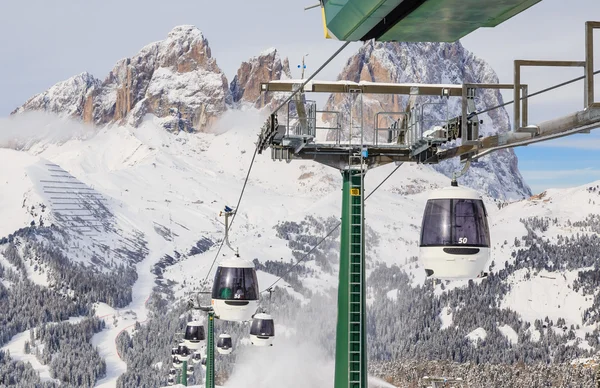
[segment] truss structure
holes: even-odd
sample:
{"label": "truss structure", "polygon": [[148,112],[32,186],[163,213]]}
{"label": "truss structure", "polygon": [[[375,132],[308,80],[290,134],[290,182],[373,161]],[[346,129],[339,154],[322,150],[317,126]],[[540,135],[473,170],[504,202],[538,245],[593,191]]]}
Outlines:
{"label": "truss structure", "polygon": [[[588,133],[593,129],[600,127],[600,102],[595,101],[594,88],[593,31],[600,28],[600,22],[586,22],[585,61],[552,61],[514,60],[515,76],[513,84],[482,84],[466,83],[458,85],[428,84],[406,84],[339,81],[334,82],[312,81],[305,84],[302,80],[269,81],[260,85],[261,92],[296,93],[294,99],[290,100],[285,108],[272,113],[262,129],[258,139],[259,154],[270,147],[273,160],[311,159],[339,169],[347,168],[348,156],[360,152],[367,152],[366,164],[369,168],[393,162],[437,163],[443,160],[456,157],[477,159],[499,149],[521,146],[578,133]],[[524,66],[581,67],[584,71],[584,105],[582,110],[569,115],[532,125],[528,120],[529,101],[528,85],[522,83],[521,70]],[[515,113],[512,127],[495,135],[484,137],[479,134],[480,121],[474,103],[476,92],[487,89],[505,89],[514,91]],[[409,107],[406,111],[388,112],[376,112],[374,117],[363,117],[362,95],[413,96],[440,96],[440,102],[429,102]],[[347,94],[354,103],[361,106],[349,112],[318,110],[315,102],[306,99],[306,95],[312,93]],[[448,100],[460,98],[460,111],[457,116],[444,118],[428,117],[427,104],[448,104]],[[394,123],[381,126],[382,118]],[[359,129],[367,131],[359,136]],[[365,126],[365,121],[374,123]]]}

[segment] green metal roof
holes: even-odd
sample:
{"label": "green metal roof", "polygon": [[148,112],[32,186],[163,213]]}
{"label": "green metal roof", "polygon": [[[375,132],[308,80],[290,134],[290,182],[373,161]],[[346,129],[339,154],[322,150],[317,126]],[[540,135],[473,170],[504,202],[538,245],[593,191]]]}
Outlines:
{"label": "green metal roof", "polygon": [[457,40],[480,27],[495,27],[542,0],[325,0],[323,5],[324,19],[328,33],[337,39],[345,41],[356,41],[374,39],[381,41],[416,41],[453,42]]}

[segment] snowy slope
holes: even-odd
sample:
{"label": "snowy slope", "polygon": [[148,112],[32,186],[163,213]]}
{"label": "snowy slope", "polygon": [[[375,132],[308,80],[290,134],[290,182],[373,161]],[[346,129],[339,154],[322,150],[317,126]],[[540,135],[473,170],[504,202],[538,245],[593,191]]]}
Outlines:
{"label": "snowy slope", "polygon": [[[137,128],[116,126],[100,129],[93,137],[34,145],[23,151],[0,149],[3,160],[9,160],[12,168],[0,170],[0,181],[8,182],[0,200],[0,212],[12,215],[0,221],[0,230],[4,236],[32,222],[31,205],[43,203],[48,207],[49,220],[54,220],[55,206],[38,185],[46,167],[59,166],[64,175],[101,195],[110,211],[111,226],[120,235],[140,236],[147,244],[149,255],[136,265],[139,278],[133,288],[133,302],[125,308],[113,309],[105,305],[98,307],[96,314],[106,320],[107,328],[91,340],[107,361],[107,377],[100,382],[101,386],[111,387],[127,367],[119,358],[114,343],[116,336],[123,330],[131,330],[135,321],[144,321],[148,315],[145,303],[155,284],[155,276],[149,271],[165,254],[187,253],[201,237],[217,243],[223,236],[223,226],[218,214],[224,205],[235,206],[253,154],[257,131],[264,119],[255,111],[240,112],[230,111],[215,125],[215,133],[167,133],[161,126],[160,120],[148,114]],[[256,157],[240,210],[232,230],[231,241],[247,259],[289,262],[292,258],[288,242],[277,236],[274,226],[283,221],[301,222],[308,215],[325,219],[329,217],[340,218],[340,172],[309,162],[275,163],[265,154]],[[397,264],[413,275],[413,286],[424,284],[425,274],[411,263],[411,258],[418,256],[418,238],[422,212],[429,191],[449,184],[448,178],[426,166],[404,165],[366,203],[367,224],[376,237],[368,243],[368,272],[378,263]],[[587,213],[600,211],[600,196],[584,187],[564,190],[551,190],[543,197],[514,202],[500,209],[492,198],[485,197],[490,216],[494,249],[492,259],[498,269],[511,259],[514,239],[526,235],[527,231],[518,218],[535,215],[557,217],[561,221],[548,230],[547,237],[577,233],[578,229],[568,225],[567,220],[584,220]],[[569,322],[582,324],[578,311],[590,305],[591,299],[566,287],[574,280],[574,274],[565,272],[565,278],[548,280],[542,272],[533,276],[533,281],[524,281],[522,272],[515,272],[508,280],[514,287],[502,303],[513,309],[525,319],[540,319],[540,312],[533,312],[532,307],[548,303],[547,309],[558,309],[557,317],[571,316]],[[185,257],[164,270],[163,277],[192,286],[176,288],[175,296],[184,298],[186,291],[199,288],[215,256],[215,248],[199,254]],[[315,291],[330,292],[337,280],[336,265],[330,273],[309,262],[314,274],[303,279],[303,284]],[[111,228],[100,230],[96,236],[87,237],[77,232],[71,234],[91,250],[98,240],[115,247],[122,241],[110,237],[113,232]],[[366,195],[396,167],[386,166],[368,172],[366,180]],[[259,281],[263,289],[278,278],[259,271]],[[441,327],[445,329],[453,326],[452,310],[445,309]],[[554,298],[545,299],[543,290],[554,289],[565,302],[557,303]],[[486,330],[475,328],[469,337],[474,341],[487,335]],[[514,330],[504,326],[504,335],[514,342]],[[315,377],[328,379],[331,368],[323,368],[323,374]],[[462,287],[468,282],[456,282],[445,288]],[[386,291],[392,300],[399,296],[391,289]],[[295,297],[303,303],[306,297],[296,292]],[[582,339],[589,328],[576,333]],[[231,254],[224,248],[222,258]],[[302,361],[288,360],[290,366]],[[277,358],[277,352],[264,356]],[[436,287],[436,294],[446,292]]]}

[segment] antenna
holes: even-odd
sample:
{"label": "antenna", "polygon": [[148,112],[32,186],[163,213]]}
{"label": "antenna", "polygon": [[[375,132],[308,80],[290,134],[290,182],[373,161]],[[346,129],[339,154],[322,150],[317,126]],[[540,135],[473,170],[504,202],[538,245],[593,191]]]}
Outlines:
{"label": "antenna", "polygon": [[306,68],[305,61],[305,57],[309,55],[308,53],[304,55],[303,54],[302,60],[302,64],[297,66],[300,70],[301,68],[301,79],[304,79],[304,72]]}

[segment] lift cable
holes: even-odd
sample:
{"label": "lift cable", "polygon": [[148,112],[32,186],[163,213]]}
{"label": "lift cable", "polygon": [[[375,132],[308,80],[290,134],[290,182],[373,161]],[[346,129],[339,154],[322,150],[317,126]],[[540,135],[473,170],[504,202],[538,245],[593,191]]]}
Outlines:
{"label": "lift cable", "polygon": [[[330,236],[341,226],[341,222],[338,222],[336,226],[334,227],[312,247],[309,251],[292,266],[287,272],[282,275],[274,282],[268,287],[260,293],[271,292],[273,287],[274,286],[294,269],[295,267],[308,258],[311,253],[326,239]],[[400,164],[381,182],[365,197],[364,202],[391,177],[401,166]]]}
{"label": "lift cable", "polygon": [[326,61],[307,79],[295,90],[292,93],[287,99],[280,104],[277,108],[273,110],[272,114],[274,114],[282,108],[300,91],[318,74],[342,51],[352,42],[347,41]]}
{"label": "lift cable", "polygon": [[[230,230],[233,223],[238,212],[237,211],[239,207],[243,197],[252,168],[253,167],[255,158],[258,152],[259,147],[257,146],[254,151],[245,179],[236,207],[234,208],[236,211],[233,215],[228,227]],[[206,282],[216,262],[224,244],[225,240],[224,238],[221,242],[214,259],[208,271],[204,280],[204,284]]]}
{"label": "lift cable", "polygon": [[[302,90],[307,83],[311,80],[331,62],[341,51],[347,47],[350,41],[347,41],[331,56],[297,89],[283,102],[272,112],[275,113],[291,100],[298,92]],[[254,161],[259,149],[259,145],[257,142],[254,152],[239,198],[235,208],[236,212],[234,214],[229,225],[230,230],[238,212],[239,206],[243,197],[245,190],[253,165]],[[205,284],[216,262],[226,239],[223,239],[218,249],[204,280]]]}
{"label": "lift cable", "polygon": [[[574,83],[581,80],[585,79],[585,76],[580,76],[582,77],[575,78],[571,80],[558,84],[525,96],[521,97],[519,101],[526,100],[532,97],[551,91],[570,84]],[[513,101],[506,102],[500,105],[496,106],[477,112],[477,114],[481,114],[489,112],[493,110],[501,108],[514,103],[516,101],[512,100]],[[594,75],[600,74],[600,70],[596,70],[593,74]]]}

